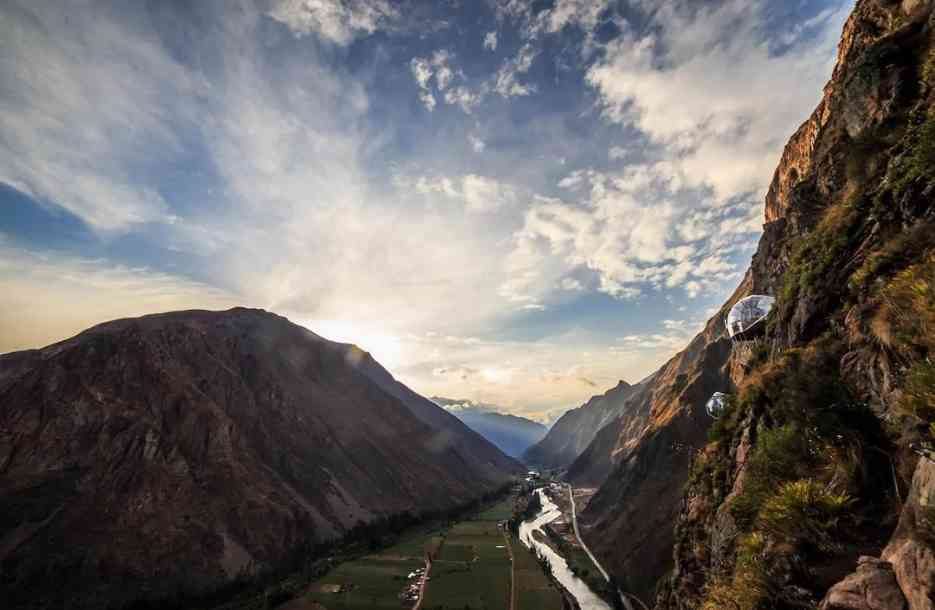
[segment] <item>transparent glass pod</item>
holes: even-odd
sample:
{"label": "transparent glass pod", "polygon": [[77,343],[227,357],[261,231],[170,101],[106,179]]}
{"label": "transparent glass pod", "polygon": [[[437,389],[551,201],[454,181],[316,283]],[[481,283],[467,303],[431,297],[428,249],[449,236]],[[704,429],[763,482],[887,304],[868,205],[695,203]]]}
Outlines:
{"label": "transparent glass pod", "polygon": [[731,340],[742,341],[754,338],[762,334],[766,318],[776,301],[773,297],[765,295],[751,295],[740,300],[730,310],[726,318],[726,325]]}
{"label": "transparent glass pod", "polygon": [[719,418],[727,406],[729,398],[728,395],[722,392],[715,392],[706,403],[705,408],[708,415],[715,419]]}

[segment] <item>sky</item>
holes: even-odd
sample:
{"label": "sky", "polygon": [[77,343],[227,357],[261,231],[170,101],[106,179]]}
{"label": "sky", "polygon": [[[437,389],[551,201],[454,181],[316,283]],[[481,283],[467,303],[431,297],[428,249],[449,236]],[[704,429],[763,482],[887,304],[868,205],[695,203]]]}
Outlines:
{"label": "sky", "polygon": [[8,0],[0,5],[0,352],[43,346],[113,318],[186,308],[260,307],[279,313],[329,339],[356,342],[419,393],[500,404],[501,409],[545,421],[624,380],[636,383],[683,347],[738,284],[756,246],[763,222],[763,198],[785,142],[813,109],[829,76],[851,0],[543,0],[403,1],[319,0],[91,1]]}

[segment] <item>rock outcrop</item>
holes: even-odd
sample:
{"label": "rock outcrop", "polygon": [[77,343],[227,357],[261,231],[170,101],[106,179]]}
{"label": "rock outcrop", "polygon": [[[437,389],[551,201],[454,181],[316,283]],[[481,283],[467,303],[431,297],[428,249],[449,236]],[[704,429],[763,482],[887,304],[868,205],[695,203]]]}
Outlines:
{"label": "rock outcrop", "polygon": [[409,513],[446,510],[500,487],[520,466],[428,400],[417,412],[399,396],[415,401],[415,395],[356,347],[329,342],[285,319],[259,310],[236,309],[224,312],[188,311],[110,322],[43,349],[0,355],[0,585],[5,607],[116,607],[141,599],[173,599],[210,592],[242,576],[274,568],[365,523]]}

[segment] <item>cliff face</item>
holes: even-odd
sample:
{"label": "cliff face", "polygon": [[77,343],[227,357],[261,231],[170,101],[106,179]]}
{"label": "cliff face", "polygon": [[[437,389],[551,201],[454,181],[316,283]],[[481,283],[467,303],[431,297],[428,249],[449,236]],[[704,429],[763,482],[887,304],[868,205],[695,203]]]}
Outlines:
{"label": "cliff face", "polygon": [[[932,1],[859,0],[844,30],[837,65],[818,109],[788,142],[766,200],[766,226],[751,267],[738,291],[691,345],[653,376],[647,388],[649,420],[637,441],[606,426],[583,455],[616,463],[584,514],[585,536],[624,587],[661,608],[925,608],[935,608],[934,500],[932,478],[935,432],[935,370],[930,363],[935,345],[935,210],[935,120],[931,115],[935,75]],[[778,297],[764,340],[732,348],[723,333],[723,314],[737,298],[755,292]],[[713,427],[703,414],[703,403],[714,390],[732,393],[731,407]]]}
{"label": "cliff face", "polygon": [[140,598],[163,598],[210,591],[241,575],[279,564],[293,552],[341,535],[355,525],[397,513],[449,508],[500,486],[519,466],[437,406],[420,404],[418,414],[398,396],[413,400],[414,395],[356,347],[328,342],[280,317],[257,310],[236,309],[225,312],[189,311],[106,323],[46,349],[0,355],[0,553],[3,598],[13,605],[88,607],[116,606]]}
{"label": "cliff face", "polygon": [[568,411],[557,420],[544,438],[527,450],[523,457],[526,462],[544,468],[560,468],[568,466],[587,448],[601,428],[624,413],[628,400],[639,391],[639,386],[633,386],[621,380],[614,388],[603,394],[595,396],[582,406]]}

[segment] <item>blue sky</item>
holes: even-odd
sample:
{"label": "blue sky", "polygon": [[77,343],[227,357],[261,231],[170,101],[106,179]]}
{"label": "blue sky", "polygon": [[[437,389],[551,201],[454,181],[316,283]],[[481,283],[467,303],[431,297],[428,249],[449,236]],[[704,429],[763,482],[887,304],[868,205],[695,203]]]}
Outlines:
{"label": "blue sky", "polygon": [[778,1],[598,0],[391,2],[384,0],[297,0],[169,2],[42,2],[30,0],[0,6],[0,295],[0,352],[43,345],[110,318],[181,308],[247,305],[275,310],[327,337],[360,343],[417,391],[497,404],[545,420],[624,379],[636,382],[681,348],[732,290],[745,270],[761,229],[763,197],[785,141],[812,110],[832,69],[838,36],[852,2],[835,0]]}

